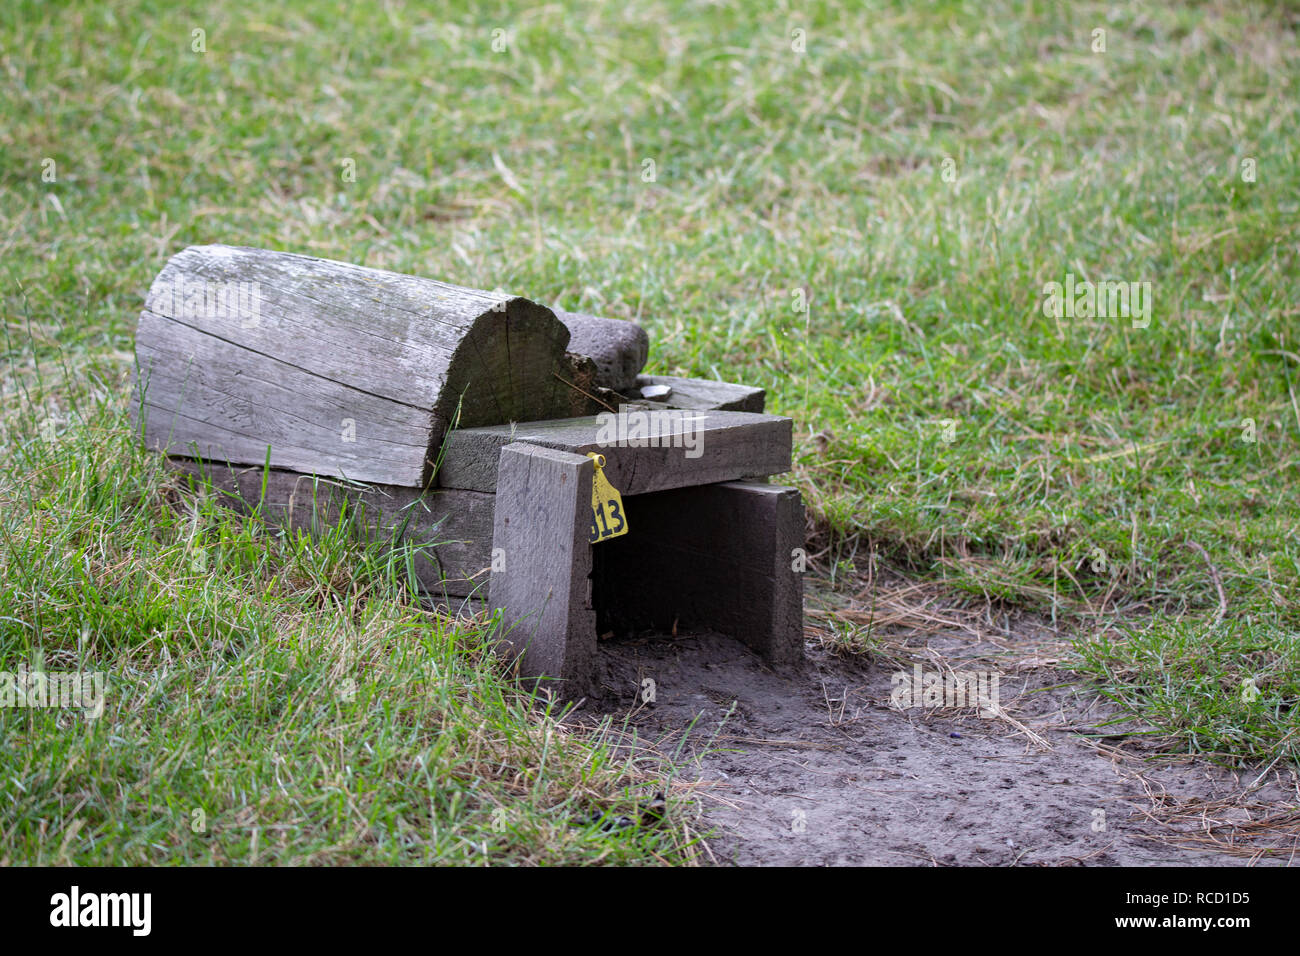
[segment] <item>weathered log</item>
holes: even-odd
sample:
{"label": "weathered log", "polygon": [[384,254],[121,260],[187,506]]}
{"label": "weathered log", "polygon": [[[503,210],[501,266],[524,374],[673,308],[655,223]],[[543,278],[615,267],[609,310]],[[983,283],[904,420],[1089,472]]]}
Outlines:
{"label": "weathered log", "polygon": [[266,463],[284,469],[403,486],[426,484],[442,438],[457,416],[462,427],[544,419],[573,414],[572,386],[562,382],[569,331],[549,309],[525,298],[500,296],[426,279],[301,255],[217,245],[191,247],[171,258],[151,287],[137,332],[137,410],[143,414],[146,442],[175,454],[241,464]]}
{"label": "weathered log", "polygon": [[638,373],[645,367],[649,351],[649,338],[644,329],[636,323],[555,309],[556,316],[564,323],[571,333],[567,351],[594,359],[598,370],[596,384],[627,396],[636,386]]}

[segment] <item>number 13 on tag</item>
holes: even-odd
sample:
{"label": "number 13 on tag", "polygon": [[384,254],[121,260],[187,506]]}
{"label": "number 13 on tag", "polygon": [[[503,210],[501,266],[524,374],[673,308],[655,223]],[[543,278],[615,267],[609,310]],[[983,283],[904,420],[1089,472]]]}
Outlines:
{"label": "number 13 on tag", "polygon": [[595,470],[593,478],[589,543],[595,543],[626,534],[628,529],[620,493],[615,489],[603,473],[605,462],[604,456],[596,453],[588,453],[587,456],[593,459]]}

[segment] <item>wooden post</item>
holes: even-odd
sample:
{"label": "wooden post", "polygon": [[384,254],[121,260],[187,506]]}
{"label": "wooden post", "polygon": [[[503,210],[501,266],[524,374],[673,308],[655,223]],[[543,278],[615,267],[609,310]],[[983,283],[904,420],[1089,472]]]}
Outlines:
{"label": "wooden post", "polygon": [[512,442],[500,450],[493,538],[494,559],[490,590],[490,606],[502,608],[502,638],[522,659],[521,673],[525,676],[561,678],[555,686],[561,696],[575,698],[589,692],[594,674],[596,643],[596,618],[591,602],[592,545],[587,543],[594,464],[584,455]]}

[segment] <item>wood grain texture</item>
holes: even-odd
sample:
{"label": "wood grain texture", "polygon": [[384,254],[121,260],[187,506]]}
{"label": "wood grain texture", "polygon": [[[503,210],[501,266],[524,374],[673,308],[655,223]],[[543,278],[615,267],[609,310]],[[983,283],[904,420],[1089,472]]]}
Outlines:
{"label": "wood grain texture", "polygon": [[263,464],[269,444],[271,466],[365,481],[414,487],[427,481],[438,444],[457,412],[464,427],[565,415],[574,404],[558,373],[570,333],[549,309],[520,297],[504,297],[422,278],[301,255],[219,245],[190,247],[170,259],[151,287],[137,333],[138,380],[135,406],[144,411],[146,440],[154,447],[240,464]]}
{"label": "wood grain texture", "polygon": [[741,640],[767,660],[790,663],[803,657],[802,610],[803,576],[794,569],[794,549],[804,545],[804,510],[798,489],[750,482],[730,482],[623,498],[630,534],[594,546],[593,602],[598,614],[597,630],[636,631],[649,626],[668,633],[673,626],[710,628]]}
{"label": "wood grain texture", "polygon": [[557,692],[571,698],[587,692],[593,675],[596,645],[595,614],[590,601],[591,547],[587,540],[594,466],[591,459],[571,453],[512,442],[501,448],[493,546],[503,551],[504,565],[493,568],[489,604],[502,610],[502,639],[521,659],[521,673],[529,677],[545,676],[558,679]]}
{"label": "wood grain texture", "polygon": [[568,351],[593,359],[598,371],[597,384],[626,395],[636,386],[637,374],[645,366],[649,351],[649,339],[645,329],[635,322],[605,318],[583,313],[576,313],[556,308],[555,313],[571,332]]}
{"label": "wood grain texture", "polygon": [[427,492],[400,486],[353,485],[326,478],[273,469],[267,475],[265,497],[262,493],[263,469],[174,458],[169,463],[177,470],[197,477],[208,476],[223,504],[251,515],[260,503],[262,516],[271,526],[302,529],[312,535],[337,525],[345,505],[358,535],[390,540],[395,530],[405,528],[399,540],[418,547],[413,564],[420,585],[430,597],[443,602],[475,593],[486,600],[492,548],[494,496],[470,491],[433,489]]}
{"label": "wood grain texture", "polygon": [[710,380],[661,375],[638,375],[635,382],[638,387],[653,385],[667,385],[673,390],[663,402],[668,406],[683,409],[740,411],[762,413],[765,406],[765,389]]}
{"label": "wood grain texture", "polygon": [[627,496],[681,487],[783,473],[791,468],[792,422],[788,418],[740,412],[714,411],[691,413],[693,424],[686,426],[698,434],[699,457],[688,457],[685,447],[634,447],[628,442],[609,444],[599,440],[604,426],[600,416],[524,423],[514,426],[499,426],[451,431],[446,440],[442,464],[435,479],[440,486],[489,492],[495,490],[501,447],[516,441],[582,455],[597,451],[606,457],[605,473],[616,489]]}

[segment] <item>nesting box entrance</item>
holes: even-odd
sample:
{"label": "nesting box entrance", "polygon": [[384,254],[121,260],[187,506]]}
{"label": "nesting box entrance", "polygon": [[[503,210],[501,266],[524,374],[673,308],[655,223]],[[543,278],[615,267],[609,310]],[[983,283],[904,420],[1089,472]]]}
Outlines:
{"label": "nesting box entrance", "polygon": [[695,486],[623,498],[630,531],[626,536],[593,546],[592,601],[598,634],[620,638],[650,630],[663,635],[686,629],[707,629],[735,636],[772,661],[791,661],[802,655],[802,585],[790,554],[803,543],[803,507],[797,490],[763,483],[738,481]]}

